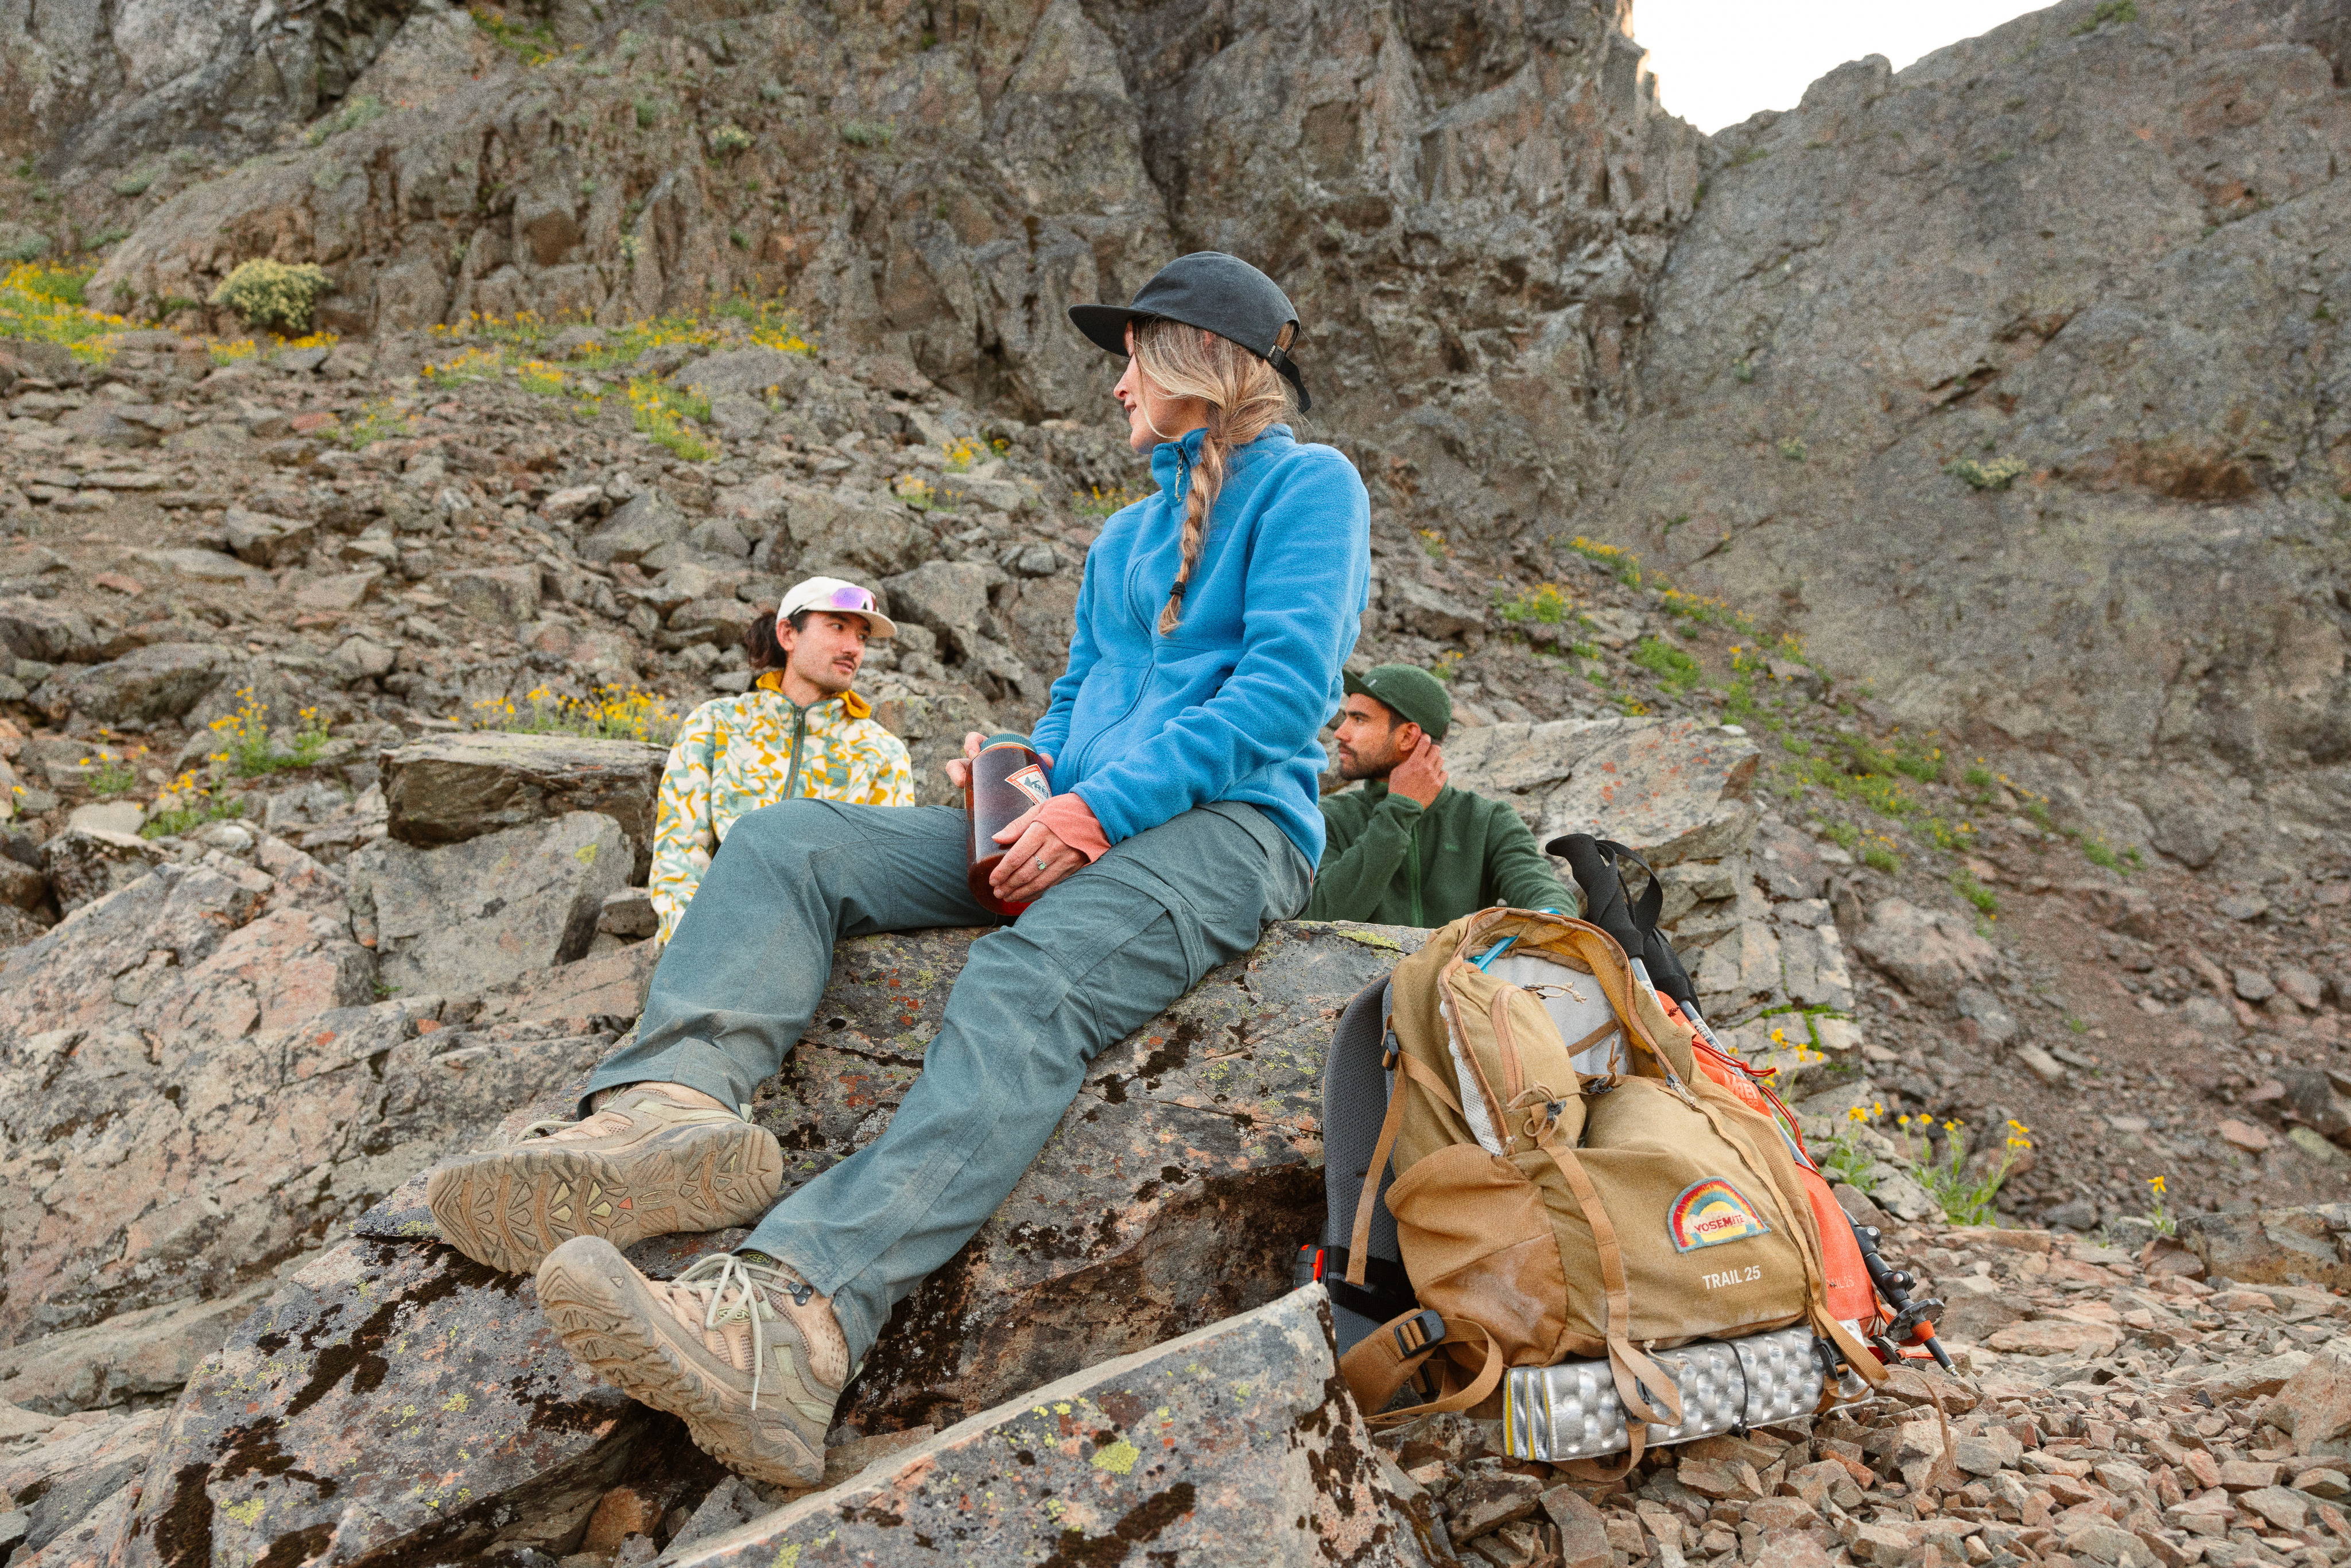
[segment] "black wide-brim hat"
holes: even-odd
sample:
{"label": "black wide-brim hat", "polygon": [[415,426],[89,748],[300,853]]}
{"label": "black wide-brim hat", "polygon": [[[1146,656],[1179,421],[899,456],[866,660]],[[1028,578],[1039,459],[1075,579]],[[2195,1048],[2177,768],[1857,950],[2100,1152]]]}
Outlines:
{"label": "black wide-brim hat", "polygon": [[1300,369],[1286,350],[1285,332],[1292,341],[1299,323],[1294,307],[1280,287],[1258,268],[1228,254],[1210,251],[1188,254],[1170,263],[1141,287],[1128,307],[1092,304],[1069,307],[1070,319],[1091,341],[1114,355],[1125,357],[1127,323],[1162,318],[1207,330],[1231,340],[1267,361],[1293,388],[1301,413],[1311,407]]}

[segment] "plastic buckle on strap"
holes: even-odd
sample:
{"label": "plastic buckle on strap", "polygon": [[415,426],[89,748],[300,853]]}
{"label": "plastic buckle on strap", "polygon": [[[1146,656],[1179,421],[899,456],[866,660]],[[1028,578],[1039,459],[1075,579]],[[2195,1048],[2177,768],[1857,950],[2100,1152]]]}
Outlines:
{"label": "plastic buckle on strap", "polygon": [[1393,1331],[1401,1356],[1409,1358],[1432,1349],[1445,1339],[1447,1330],[1442,1316],[1432,1309],[1424,1308],[1395,1326]]}

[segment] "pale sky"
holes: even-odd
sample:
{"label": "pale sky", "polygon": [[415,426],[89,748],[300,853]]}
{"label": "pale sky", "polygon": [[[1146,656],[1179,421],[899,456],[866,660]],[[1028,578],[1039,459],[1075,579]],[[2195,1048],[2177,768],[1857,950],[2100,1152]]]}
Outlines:
{"label": "pale sky", "polygon": [[1896,71],[1945,45],[1976,36],[2046,4],[2047,0],[1786,0],[1775,5],[1751,0],[1635,0],[1633,36],[1650,51],[1648,68],[1656,73],[1663,106],[1708,134],[1763,110],[1792,110],[1809,84],[1839,65],[1874,53],[1886,56]]}

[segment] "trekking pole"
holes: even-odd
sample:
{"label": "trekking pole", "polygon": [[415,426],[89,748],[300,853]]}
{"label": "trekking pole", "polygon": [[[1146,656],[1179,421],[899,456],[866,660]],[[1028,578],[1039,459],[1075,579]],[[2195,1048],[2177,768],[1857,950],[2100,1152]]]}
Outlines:
{"label": "trekking pole", "polygon": [[1912,1303],[1907,1290],[1916,1281],[1913,1276],[1897,1270],[1884,1260],[1876,1246],[1881,1233],[1877,1228],[1853,1223],[1854,1231],[1873,1285],[1896,1314],[1876,1338],[1897,1357],[1900,1339],[1922,1325],[1926,1331],[1924,1344],[1945,1371],[1956,1374],[1955,1366],[1935,1334],[1931,1316],[1943,1311],[1945,1302],[1930,1298]]}

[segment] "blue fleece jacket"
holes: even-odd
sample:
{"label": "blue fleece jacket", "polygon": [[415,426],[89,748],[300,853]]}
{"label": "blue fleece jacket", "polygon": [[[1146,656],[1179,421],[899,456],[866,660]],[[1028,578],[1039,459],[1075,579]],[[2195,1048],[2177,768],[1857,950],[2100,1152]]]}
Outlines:
{"label": "blue fleece jacket", "polygon": [[1211,801],[1242,801],[1263,808],[1313,866],[1325,842],[1316,781],[1326,762],[1317,734],[1343,700],[1340,668],[1356,643],[1368,587],[1368,496],[1352,463],[1332,446],[1299,444],[1285,424],[1233,452],[1176,631],[1162,637],[1155,627],[1178,570],[1185,499],[1204,433],[1155,446],[1151,464],[1160,492],[1112,516],[1087,556],[1067,673],[1053,685],[1050,706],[1030,738],[1036,749],[1053,758],[1052,789],[1081,796],[1113,844]]}

